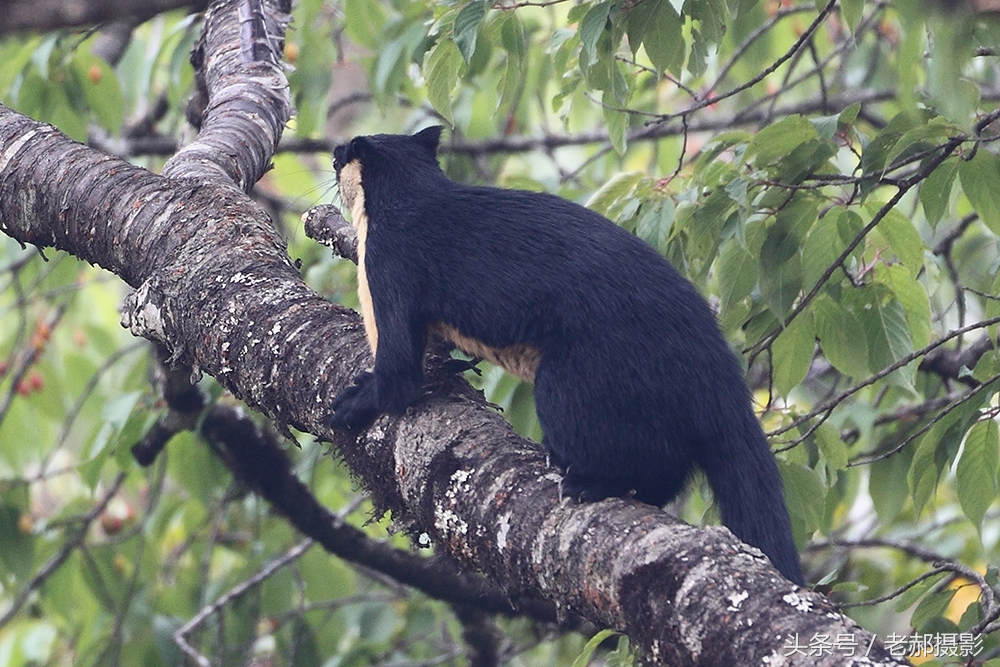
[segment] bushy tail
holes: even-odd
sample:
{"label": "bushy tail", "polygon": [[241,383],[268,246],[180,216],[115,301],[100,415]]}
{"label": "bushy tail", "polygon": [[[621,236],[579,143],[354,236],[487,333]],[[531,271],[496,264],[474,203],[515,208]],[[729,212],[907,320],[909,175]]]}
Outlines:
{"label": "bushy tail", "polygon": [[741,540],[762,550],[786,578],[800,585],[805,585],[792,535],[789,518],[784,499],[782,482],[775,460],[758,422],[750,411],[747,416],[727,423],[727,434],[722,443],[713,443],[711,459],[702,464],[720,510],[722,522]]}

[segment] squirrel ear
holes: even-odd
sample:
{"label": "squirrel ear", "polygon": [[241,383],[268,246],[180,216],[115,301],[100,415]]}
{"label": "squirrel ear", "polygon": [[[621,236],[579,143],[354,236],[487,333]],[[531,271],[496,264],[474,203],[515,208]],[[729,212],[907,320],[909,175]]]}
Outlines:
{"label": "squirrel ear", "polygon": [[414,134],[413,138],[433,156],[436,156],[436,152],[440,139],[443,127],[439,125],[428,127]]}
{"label": "squirrel ear", "polygon": [[365,155],[370,147],[370,144],[366,137],[362,136],[357,136],[350,141],[348,153],[348,161],[361,158]]}

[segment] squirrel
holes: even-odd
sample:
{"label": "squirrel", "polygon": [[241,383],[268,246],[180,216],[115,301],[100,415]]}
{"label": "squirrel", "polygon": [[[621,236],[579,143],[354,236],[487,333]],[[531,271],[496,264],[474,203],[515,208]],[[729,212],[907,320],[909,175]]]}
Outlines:
{"label": "squirrel", "polygon": [[533,383],[537,413],[550,460],[563,471],[561,493],[583,503],[621,495],[661,507],[677,495],[696,466],[705,472],[724,522],[739,539],[761,549],[788,580],[804,585],[777,466],[752,406],[741,366],[722,335],[709,306],[697,289],[650,246],[594,211],[554,195],[457,183],[445,176],[436,158],[442,127],[429,127],[413,135],[361,135],[334,150],[334,166],[343,203],[349,208],[358,237],[358,292],[367,338],[375,358],[373,370],[361,373],[333,402],[332,426],[355,429],[369,425],[380,413],[400,414],[421,396],[424,354],[430,334],[443,336],[474,357],[488,360]]}

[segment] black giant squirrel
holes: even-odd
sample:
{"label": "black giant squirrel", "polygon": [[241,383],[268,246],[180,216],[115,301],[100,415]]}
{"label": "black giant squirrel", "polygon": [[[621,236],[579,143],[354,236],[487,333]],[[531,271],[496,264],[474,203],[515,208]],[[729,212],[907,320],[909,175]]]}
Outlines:
{"label": "black giant squirrel", "polygon": [[366,426],[380,413],[400,414],[421,396],[424,354],[429,335],[442,335],[468,354],[491,361],[533,383],[537,413],[551,459],[563,472],[562,493],[582,502],[623,495],[660,507],[677,496],[696,465],[706,474],[725,525],[740,539],[761,549],[787,579],[803,584],[777,465],[753,410],[741,366],[721,334],[710,308],[697,289],[646,243],[587,208],[549,194],[467,185],[452,181],[442,172],[436,157],[441,127],[431,127],[412,135],[362,135],[335,149],[334,165],[342,198],[358,231],[358,288],[365,329],[374,357],[374,370],[364,372],[334,400],[332,425],[356,429]]}

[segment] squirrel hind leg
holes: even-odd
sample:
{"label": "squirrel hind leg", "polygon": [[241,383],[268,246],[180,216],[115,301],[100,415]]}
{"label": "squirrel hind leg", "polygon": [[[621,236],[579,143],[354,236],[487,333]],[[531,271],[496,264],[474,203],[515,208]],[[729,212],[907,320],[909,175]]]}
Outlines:
{"label": "squirrel hind leg", "polygon": [[562,473],[560,484],[560,498],[568,498],[578,502],[594,502],[613,497],[632,499],[661,508],[676,496],[684,482],[684,477],[673,479],[663,475],[654,475],[643,477],[615,474],[609,470],[594,471],[592,467],[581,465],[579,461],[568,460],[555,449],[548,447],[552,440],[545,438],[544,443],[548,452],[548,461]]}
{"label": "squirrel hind leg", "polygon": [[581,473],[575,473],[571,469],[564,472],[560,485],[560,497],[570,499],[576,502],[594,502],[613,497],[631,497],[634,493],[634,489],[629,488],[629,485],[613,480],[597,478],[593,476]]}

